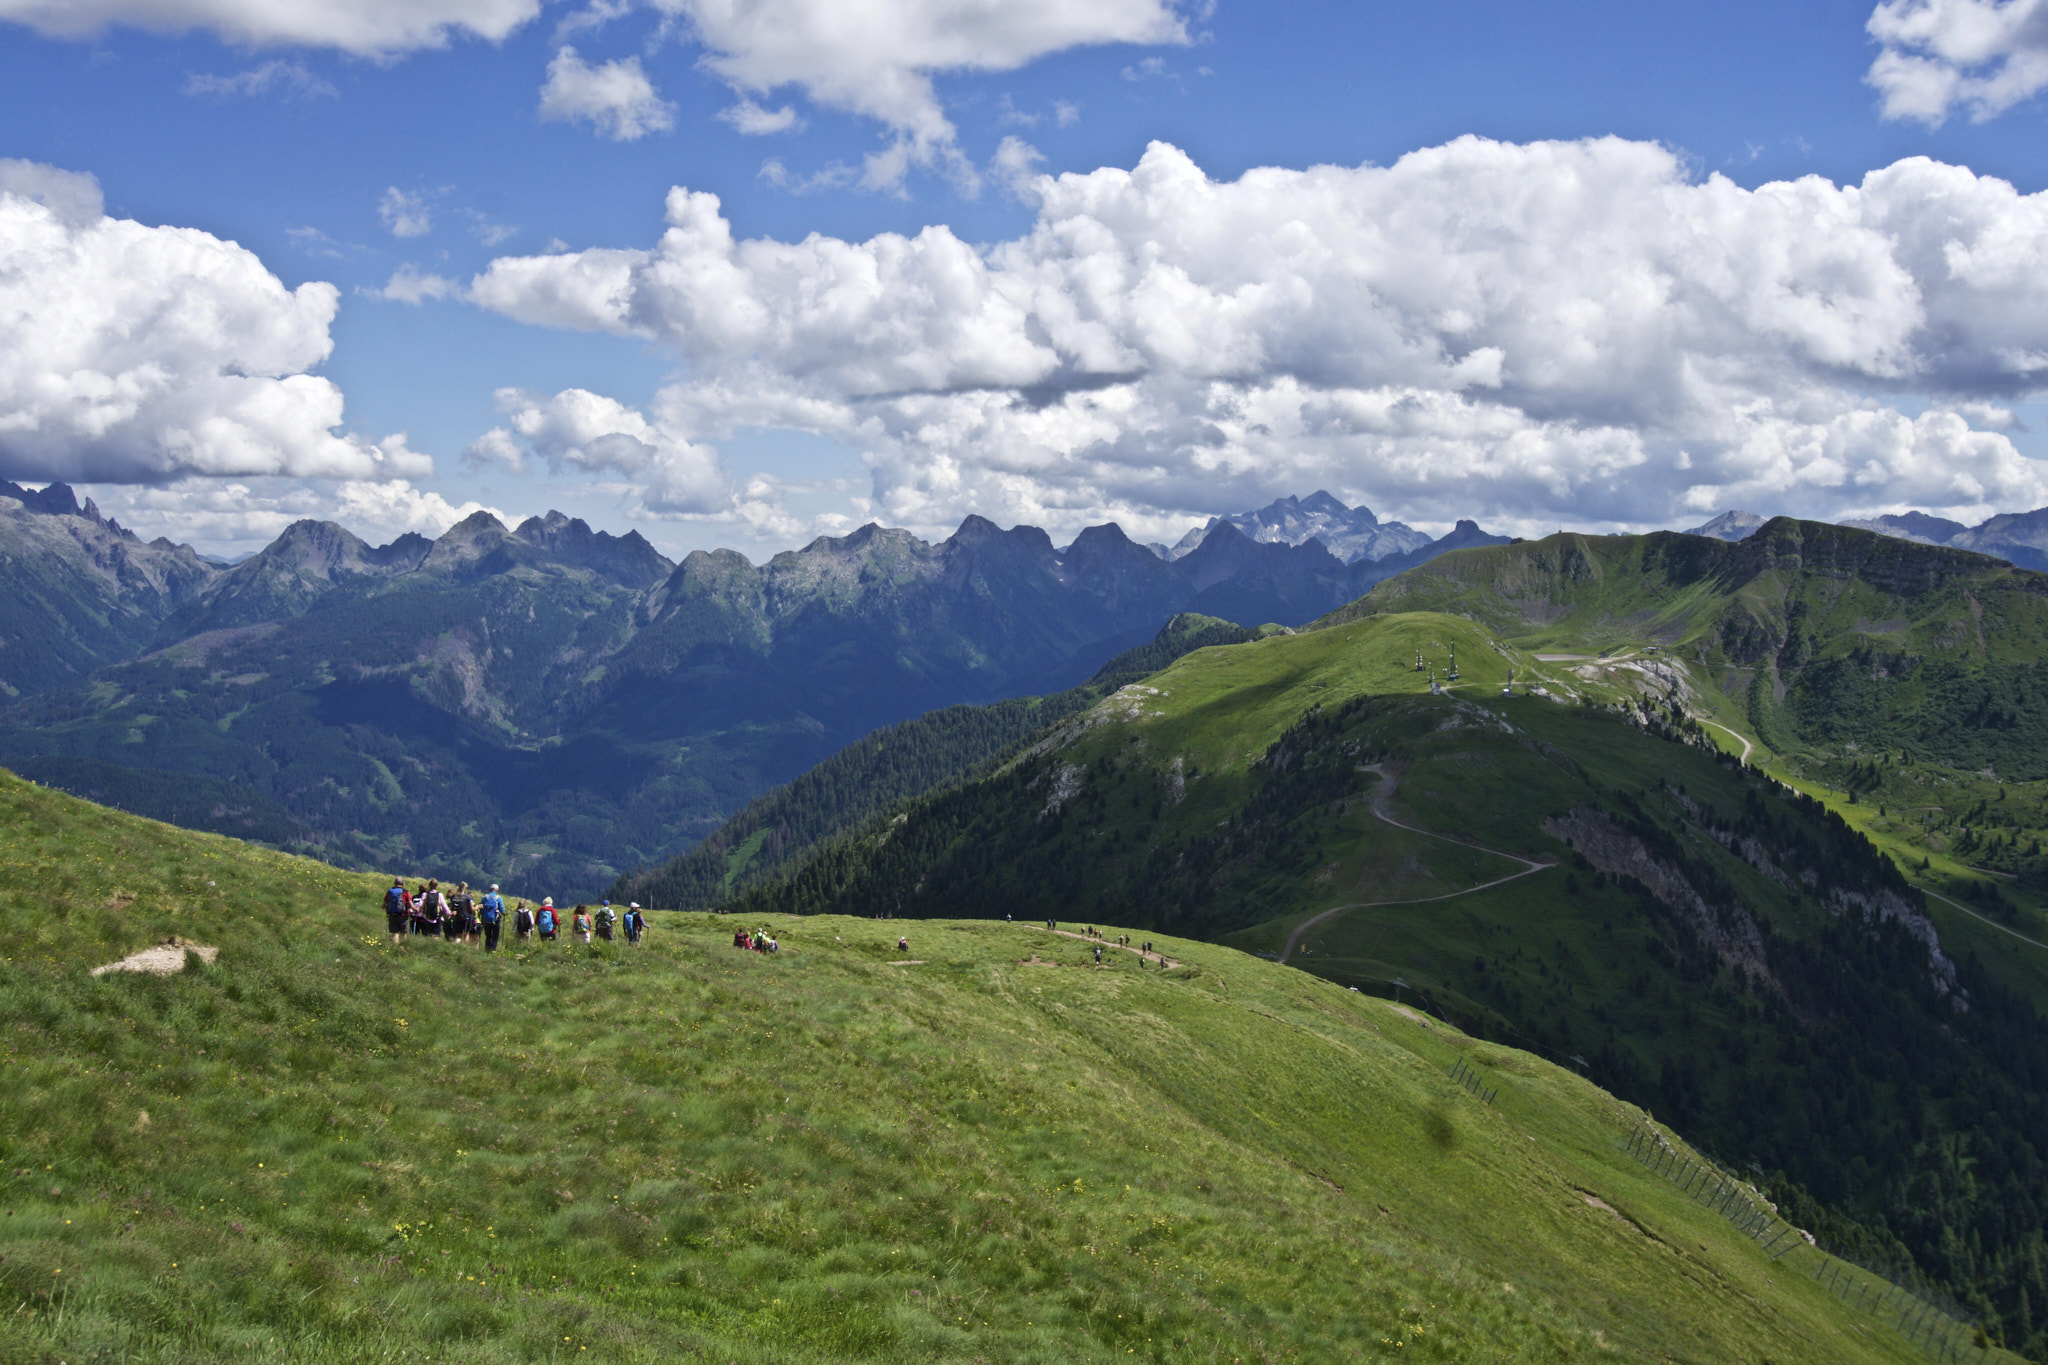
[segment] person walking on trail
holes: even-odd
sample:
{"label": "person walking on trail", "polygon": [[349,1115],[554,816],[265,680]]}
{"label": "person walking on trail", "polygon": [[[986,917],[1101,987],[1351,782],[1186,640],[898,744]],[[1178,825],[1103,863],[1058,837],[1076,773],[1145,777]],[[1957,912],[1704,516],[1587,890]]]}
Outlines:
{"label": "person walking on trail", "polygon": [[595,914],[595,927],[598,939],[608,942],[613,942],[615,916],[607,899]]}
{"label": "person walking on trail", "polygon": [[627,944],[637,946],[645,929],[644,916],[637,902],[630,902],[624,917],[624,928]]}
{"label": "person walking on trail", "polygon": [[586,904],[579,903],[573,910],[571,923],[572,933],[580,936],[583,942],[587,944],[591,941],[591,918]]}
{"label": "person walking on trail", "polygon": [[504,904],[496,884],[492,884],[489,890],[482,898],[479,917],[482,928],[485,952],[495,952],[498,948],[504,914]]}
{"label": "person walking on trail", "polygon": [[534,928],[534,915],[522,899],[517,907],[513,917],[516,941],[524,943],[529,940]]}
{"label": "person walking on trail", "polygon": [[415,888],[409,901],[409,932],[414,936],[425,936],[428,932],[428,920],[427,883],[420,883]]}
{"label": "person walking on trail", "polygon": [[536,916],[536,927],[543,942],[552,943],[556,940],[559,928],[559,918],[551,899],[544,897],[540,908]]}
{"label": "person walking on trail", "polygon": [[394,878],[394,883],[384,894],[384,906],[387,919],[387,927],[394,945],[401,944],[407,933],[410,914],[410,897],[403,884],[402,879]]}
{"label": "person walking on trail", "polygon": [[1102,962],[1103,954],[1103,947],[1099,944],[1094,947],[1094,959],[1097,966]]}
{"label": "person walking on trail", "polygon": [[474,902],[466,883],[459,883],[455,893],[450,897],[451,939],[468,944],[473,944],[477,927]]}

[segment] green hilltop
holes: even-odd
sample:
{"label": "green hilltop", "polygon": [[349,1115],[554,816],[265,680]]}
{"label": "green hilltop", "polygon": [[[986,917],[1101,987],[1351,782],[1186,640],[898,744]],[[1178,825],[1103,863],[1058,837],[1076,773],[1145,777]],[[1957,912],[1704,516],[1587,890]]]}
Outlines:
{"label": "green hilltop", "polygon": [[[1,1285],[0,1358],[12,1360],[1252,1361],[1277,1359],[1907,1361],[1921,1354],[1804,1246],[1782,1260],[1627,1153],[1641,1115],[1570,1071],[1401,1007],[1218,945],[1159,936],[1170,966],[1017,923],[774,917],[778,955],[737,952],[730,917],[657,915],[647,943],[500,952],[386,938],[374,878],[121,814],[0,776],[0,887],[16,914],[0,976]],[[170,936],[220,950],[165,977],[90,970]]]}
{"label": "green hilltop", "polygon": [[1386,611],[1302,633],[1196,652],[1053,727],[994,770],[896,809],[730,904],[741,916],[881,910],[907,917],[1076,915],[1234,944],[1376,994],[1416,994],[1470,1031],[1576,1067],[1736,1161],[1772,1173],[1772,1188],[1814,1210],[1832,1238],[1872,1260],[1916,1261],[2039,1358],[2048,1351],[2041,1160],[2048,1147],[2041,964],[2017,966],[2000,928],[1928,900],[1902,869],[1827,805],[1741,763],[1694,714],[1702,688],[1683,650],[1511,638],[1493,622],[1433,612]]}

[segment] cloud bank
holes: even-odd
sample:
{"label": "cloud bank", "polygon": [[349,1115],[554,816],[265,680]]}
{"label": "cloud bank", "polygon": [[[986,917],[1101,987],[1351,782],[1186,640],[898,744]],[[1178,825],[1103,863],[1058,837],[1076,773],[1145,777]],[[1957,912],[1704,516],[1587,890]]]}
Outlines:
{"label": "cloud bank", "polygon": [[476,303],[531,323],[635,335],[668,345],[687,363],[661,400],[672,429],[701,442],[748,425],[832,432],[864,449],[878,511],[900,524],[939,528],[969,510],[1060,526],[1109,513],[1139,524],[1324,484],[1424,520],[1477,514],[1529,522],[1662,523],[1735,504],[1817,514],[1905,503],[1966,511],[2048,503],[2048,471],[1967,413],[2037,391],[2048,381],[2048,197],[1925,159],[1904,160],[1845,187],[1815,177],[1746,189],[1718,175],[1695,181],[1667,148],[1617,139],[1513,145],[1469,137],[1380,166],[1252,170],[1234,182],[1211,181],[1181,150],[1155,143],[1136,167],[1029,180],[1038,220],[1024,237],[977,249],[942,226],[855,242],[815,235],[796,243],[735,238],[715,196],[677,188],[667,197],[667,230],[653,248],[497,259],[470,287]]}
{"label": "cloud bank", "polygon": [[1866,78],[1881,93],[1884,116],[1939,125],[1953,112],[1966,112],[1975,122],[1990,119],[2048,88],[2048,0],[1886,0],[1873,11],[1866,28],[1883,47]]}
{"label": "cloud bank", "polygon": [[288,289],[246,249],[193,229],[151,226],[104,216],[92,177],[22,162],[0,162],[0,478],[160,484],[188,475],[288,476],[386,480],[431,472],[431,464],[396,435],[376,444],[335,432],[342,420],[343,394],[330,380],[305,373],[328,356],[339,291],[319,281]]}
{"label": "cloud bank", "polygon": [[[876,119],[894,134],[890,147],[869,159],[865,178],[871,187],[894,187],[912,164],[938,165],[966,185],[976,183],[974,170],[957,149],[955,128],[943,111],[930,78],[938,71],[1011,71],[1045,55],[1075,47],[1116,43],[1150,44],[1187,42],[1188,34],[1176,0],[894,0],[854,4],[839,0],[653,0],[656,8],[687,22],[707,52],[705,64],[745,96],[763,96],[792,85],[820,105]],[[732,117],[749,121],[743,132],[773,131],[765,122],[748,116],[751,99]],[[795,118],[785,109],[771,118]]]}
{"label": "cloud bank", "polygon": [[88,38],[116,25],[172,33],[206,29],[232,42],[258,46],[290,45],[334,48],[362,56],[391,56],[425,48],[442,48],[459,35],[498,41],[539,13],[539,0],[0,0],[0,20],[17,22],[49,37]]}

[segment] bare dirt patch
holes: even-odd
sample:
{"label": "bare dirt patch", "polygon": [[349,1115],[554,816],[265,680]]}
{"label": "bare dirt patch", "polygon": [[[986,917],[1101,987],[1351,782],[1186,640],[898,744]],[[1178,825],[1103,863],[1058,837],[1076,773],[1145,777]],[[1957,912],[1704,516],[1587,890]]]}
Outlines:
{"label": "bare dirt patch", "polygon": [[135,972],[159,975],[177,974],[185,969],[188,953],[196,955],[207,964],[214,962],[219,952],[217,947],[199,944],[173,937],[165,942],[136,952],[123,959],[94,968],[90,974],[96,977],[112,972]]}

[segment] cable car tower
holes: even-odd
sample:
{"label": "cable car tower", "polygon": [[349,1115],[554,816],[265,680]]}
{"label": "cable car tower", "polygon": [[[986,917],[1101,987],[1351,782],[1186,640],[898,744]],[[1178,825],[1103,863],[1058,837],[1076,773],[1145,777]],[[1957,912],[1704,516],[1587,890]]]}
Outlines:
{"label": "cable car tower", "polygon": [[1450,646],[1450,659],[1449,668],[1446,676],[1448,681],[1457,682],[1460,676],[1457,666],[1455,654],[1455,645]]}

